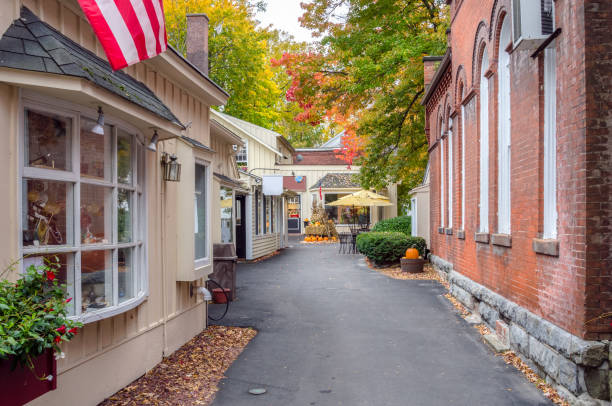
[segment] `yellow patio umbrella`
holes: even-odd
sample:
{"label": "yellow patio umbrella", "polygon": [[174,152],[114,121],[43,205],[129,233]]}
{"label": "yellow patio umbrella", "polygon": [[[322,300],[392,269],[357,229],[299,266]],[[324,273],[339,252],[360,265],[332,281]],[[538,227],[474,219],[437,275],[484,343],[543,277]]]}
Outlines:
{"label": "yellow patio umbrella", "polygon": [[326,204],[332,206],[352,206],[363,207],[374,206],[378,207],[385,206],[392,206],[392,204],[387,197],[366,190],[362,190],[343,197],[333,202]]}

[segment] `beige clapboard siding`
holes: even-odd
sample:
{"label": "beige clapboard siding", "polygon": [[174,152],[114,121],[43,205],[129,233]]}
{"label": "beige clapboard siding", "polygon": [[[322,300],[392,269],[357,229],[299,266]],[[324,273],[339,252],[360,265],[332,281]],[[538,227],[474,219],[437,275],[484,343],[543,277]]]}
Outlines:
{"label": "beige clapboard siding", "polygon": [[[165,312],[170,322],[178,316],[203,306],[196,296],[190,297],[188,283],[177,283],[170,269],[163,277],[161,268],[163,245],[160,237],[162,233],[160,196],[162,190],[159,158],[157,154],[146,153],[146,181],[148,212],[148,228],[149,298],[138,307],[115,317],[87,324],[79,335],[63,348],[66,358],[58,362],[58,372],[62,373],[79,366],[95,357],[155,328],[163,322]],[[193,122],[187,135],[207,145],[211,142],[208,125],[208,107],[192,96],[184,89],[151,68],[150,64],[143,62],[123,70],[136,79],[146,84],[164,102],[183,123]],[[23,4],[40,18],[82,46],[105,58],[103,50],[75,0],[9,0],[16,9]],[[7,228],[15,232],[8,233],[7,240],[2,251],[2,260],[18,256],[17,237],[18,224],[11,220],[12,216],[6,216]],[[15,87],[1,85],[0,114],[14,114],[18,102],[15,98],[18,93]],[[5,174],[15,174],[9,178],[15,180],[18,168],[16,138],[11,136],[9,145],[11,158],[0,162],[0,167]],[[16,213],[15,203],[10,198],[0,204],[4,212]],[[181,345],[181,332],[170,332],[169,347]],[[2,186],[2,190],[17,196],[13,183]],[[8,134],[18,134],[17,123],[13,119],[2,122],[10,122],[12,130]],[[163,307],[163,295],[167,298],[165,311]]]}
{"label": "beige clapboard siding", "polygon": [[[253,238],[252,243],[252,258],[255,259],[273,253],[279,249],[280,249],[280,235],[278,232],[267,234],[256,235],[255,206],[255,198],[253,195],[252,202],[252,230],[251,230]],[[277,230],[280,225],[277,224]]]}

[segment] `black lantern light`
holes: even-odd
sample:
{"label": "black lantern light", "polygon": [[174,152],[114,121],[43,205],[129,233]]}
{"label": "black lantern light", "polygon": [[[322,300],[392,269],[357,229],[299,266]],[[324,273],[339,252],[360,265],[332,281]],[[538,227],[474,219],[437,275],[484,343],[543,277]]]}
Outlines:
{"label": "black lantern light", "polygon": [[181,164],[177,160],[177,156],[173,154],[163,153],[161,161],[163,169],[163,177],[165,181],[172,181],[176,182],[180,181],[181,168]]}

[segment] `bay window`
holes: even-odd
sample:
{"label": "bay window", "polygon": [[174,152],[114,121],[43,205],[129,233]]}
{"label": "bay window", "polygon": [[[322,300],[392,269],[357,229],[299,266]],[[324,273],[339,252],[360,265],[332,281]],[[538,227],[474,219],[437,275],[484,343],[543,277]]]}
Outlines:
{"label": "bay window", "polygon": [[147,289],[144,223],[144,148],[134,131],[113,122],[112,118],[107,118],[103,136],[90,131],[95,123],[93,119],[71,110],[54,108],[24,99],[23,119],[21,197],[21,252],[24,257],[23,267],[42,265],[46,259],[60,264],[58,279],[67,284],[68,294],[75,299],[71,302],[70,313],[86,322],[109,316],[136,305],[143,299]]}

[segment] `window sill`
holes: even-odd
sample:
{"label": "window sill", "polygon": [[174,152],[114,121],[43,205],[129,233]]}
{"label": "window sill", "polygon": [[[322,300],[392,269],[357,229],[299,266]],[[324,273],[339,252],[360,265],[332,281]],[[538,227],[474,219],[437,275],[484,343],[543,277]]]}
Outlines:
{"label": "window sill", "polygon": [[489,237],[490,237],[489,233],[487,233],[477,232],[476,234],[475,232],[474,238],[477,243],[489,244]]}
{"label": "window sill", "polygon": [[115,316],[133,309],[141,304],[148,298],[148,294],[143,292],[135,298],[126,301],[116,306],[106,308],[91,312],[83,313],[79,316],[70,317],[70,319],[86,324],[95,322]]}
{"label": "window sill", "polygon": [[440,234],[444,234],[445,232],[445,228],[443,227],[439,227],[438,229],[438,233]]}
{"label": "window sill", "polygon": [[491,237],[491,242],[492,244],[497,246],[508,247],[508,248],[512,247],[512,239],[510,234],[492,234]]}
{"label": "window sill", "polygon": [[457,232],[457,238],[463,240],[465,240],[465,232],[464,230],[460,230],[458,231]]}
{"label": "window sill", "polygon": [[557,257],[559,256],[559,241],[554,239],[540,239],[534,238],[532,243],[533,251],[539,254]]}
{"label": "window sill", "polygon": [[448,235],[452,235],[453,233],[453,229],[451,228],[446,228],[445,230],[445,234]]}

